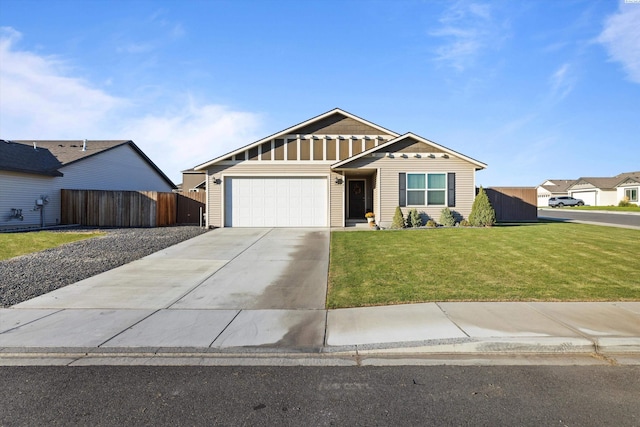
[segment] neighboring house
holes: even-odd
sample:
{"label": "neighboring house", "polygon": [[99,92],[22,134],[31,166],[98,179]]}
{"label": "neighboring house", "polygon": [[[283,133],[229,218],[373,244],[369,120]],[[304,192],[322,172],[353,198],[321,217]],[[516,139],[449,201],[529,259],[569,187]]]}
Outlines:
{"label": "neighboring house", "polygon": [[637,204],[639,203],[640,183],[640,171],[635,172],[625,173],[617,175],[622,180],[616,185],[617,197],[618,202],[623,200],[627,197],[629,202]]}
{"label": "neighboring house", "polygon": [[576,180],[556,179],[552,179],[546,181],[537,187],[537,207],[548,207],[549,198],[553,197],[564,196],[568,196],[568,192],[567,189],[576,182]]}
{"label": "neighboring house", "polygon": [[377,222],[382,225],[390,224],[397,206],[402,206],[405,214],[412,208],[438,221],[443,207],[449,207],[461,217],[468,217],[476,193],[475,172],[486,168],[486,164],[411,133],[401,135],[342,110],[334,109],[325,113],[197,166],[191,170],[205,172],[207,197],[207,226],[212,227],[344,227],[350,220],[362,221],[367,211],[374,211]]}
{"label": "neighboring house", "polygon": [[[177,187],[132,141],[8,141],[0,140],[0,228],[24,227],[59,224],[61,218],[60,205],[60,189],[66,189],[153,191],[168,192]],[[22,219],[14,213],[21,211]]]}
{"label": "neighboring house", "polygon": [[192,169],[182,171],[183,180],[182,185],[182,193],[197,192],[204,192],[206,189],[206,173],[203,171],[196,171]]}
{"label": "neighboring house", "polygon": [[586,206],[601,206],[618,205],[616,185],[621,181],[621,178],[613,177],[581,177],[573,184],[568,189],[568,195],[577,199],[583,200]]}

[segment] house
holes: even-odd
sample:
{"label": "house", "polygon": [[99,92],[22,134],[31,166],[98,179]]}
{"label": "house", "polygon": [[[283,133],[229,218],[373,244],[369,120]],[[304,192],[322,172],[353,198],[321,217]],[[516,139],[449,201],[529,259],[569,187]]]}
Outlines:
{"label": "house", "polygon": [[177,187],[131,140],[107,141],[10,141],[0,140],[0,228],[6,228],[54,225],[59,224],[61,217],[60,189],[68,189],[155,191],[168,192]]}
{"label": "house", "polygon": [[560,196],[568,196],[568,188],[576,182],[576,180],[558,179],[550,179],[552,180],[547,180],[536,188],[537,192],[537,207],[547,207],[548,205],[549,198]]}
{"label": "house", "polygon": [[181,187],[183,193],[204,192],[206,189],[206,173],[203,171],[195,171],[194,168],[182,171],[183,181]]}
{"label": "house", "polygon": [[475,194],[475,172],[486,168],[486,164],[412,133],[399,134],[337,108],[194,167],[193,171],[205,172],[207,197],[207,226],[213,227],[343,227],[351,221],[363,221],[366,212],[373,211],[377,222],[384,226],[390,223],[397,206],[403,207],[405,214],[413,207],[427,217],[438,219],[443,208],[448,207],[460,217],[469,217]]}
{"label": "house", "polygon": [[581,177],[568,187],[568,195],[577,199],[582,199],[587,206],[603,206],[618,205],[616,185],[621,181],[621,178],[615,177]]}
{"label": "house", "polygon": [[617,198],[618,202],[623,200],[627,198],[629,202],[637,204],[639,203],[640,177],[640,171],[633,172],[623,173],[616,176],[620,178],[620,182],[616,186]]}

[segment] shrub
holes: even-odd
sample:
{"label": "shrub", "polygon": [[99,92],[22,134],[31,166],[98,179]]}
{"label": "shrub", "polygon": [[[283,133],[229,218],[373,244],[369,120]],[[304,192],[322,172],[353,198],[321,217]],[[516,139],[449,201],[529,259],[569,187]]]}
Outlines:
{"label": "shrub", "polygon": [[437,227],[437,223],[431,219],[429,219],[426,224],[426,226],[430,228],[434,228]]}
{"label": "shrub", "polygon": [[471,225],[467,219],[462,219],[464,220],[460,221],[459,225],[462,227],[467,227],[471,226]]}
{"label": "shrub", "polygon": [[422,224],[422,219],[421,217],[415,208],[414,208],[409,211],[406,221],[406,226],[408,227],[417,228],[421,226]]}
{"label": "shrub", "polygon": [[394,216],[392,220],[391,228],[394,229],[400,229],[404,228],[405,224],[404,216],[399,206],[396,208]]}
{"label": "shrub", "polygon": [[483,226],[485,227],[494,225],[496,221],[495,211],[491,205],[487,195],[483,188],[481,186],[478,194],[474,200],[469,218],[470,224],[474,226]]}
{"label": "shrub", "polygon": [[629,198],[625,196],[619,203],[618,206],[621,207],[627,207],[632,206],[632,205],[629,200]]}
{"label": "shrub", "polygon": [[455,226],[455,219],[453,214],[449,208],[447,207],[446,207],[442,209],[439,221],[441,225],[450,227]]}

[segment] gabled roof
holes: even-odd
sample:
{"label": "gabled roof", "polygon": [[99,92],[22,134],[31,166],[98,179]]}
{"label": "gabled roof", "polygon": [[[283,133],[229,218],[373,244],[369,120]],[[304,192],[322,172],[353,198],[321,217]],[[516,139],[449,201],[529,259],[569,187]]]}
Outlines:
{"label": "gabled roof", "polygon": [[46,148],[29,146],[11,141],[0,140],[0,170],[50,176],[54,177],[63,175],[58,169],[62,166],[61,162]]}
{"label": "gabled roof", "polygon": [[173,188],[176,188],[175,184],[155,165],[133,141],[129,140],[86,140],[86,145],[84,140],[19,140],[14,142],[32,148],[34,144],[39,149],[46,149],[56,158],[59,163],[59,167],[64,167],[71,164],[113,149],[126,145],[135,151],[157,174]]}
{"label": "gabled roof", "polygon": [[396,137],[397,133],[382,127],[345,111],[339,108],[335,108],[327,112],[295,125],[242,147],[194,167],[193,170],[197,171],[202,170],[222,160],[262,144],[273,139],[275,139],[285,135],[295,134],[297,129],[301,129],[314,123],[324,119],[333,115],[339,114],[348,118],[350,118],[373,128],[380,130],[380,132],[386,134]]}
{"label": "gabled roof", "polygon": [[545,183],[549,182],[552,184],[543,184],[539,186],[543,188],[551,193],[566,193],[569,187],[576,183],[576,180],[556,179],[545,180]]}
{"label": "gabled roof", "polygon": [[477,170],[485,169],[488,166],[486,164],[448,148],[409,132],[408,132],[384,143],[344,160],[335,163],[331,166],[333,169],[342,167],[353,161],[378,151],[389,151],[385,149],[394,144],[407,138],[410,138],[414,140],[431,146],[443,152],[467,161],[475,165]]}
{"label": "gabled roof", "polygon": [[593,187],[598,188],[604,190],[613,190],[620,181],[620,178],[612,177],[581,177],[573,184],[568,188],[572,188],[576,185],[583,183],[591,184]]}
{"label": "gabled roof", "polygon": [[634,182],[636,183],[640,183],[640,171],[635,171],[637,172],[620,173],[622,174],[616,175],[616,177],[621,179],[619,183],[616,186],[622,185],[624,183],[630,183]]}

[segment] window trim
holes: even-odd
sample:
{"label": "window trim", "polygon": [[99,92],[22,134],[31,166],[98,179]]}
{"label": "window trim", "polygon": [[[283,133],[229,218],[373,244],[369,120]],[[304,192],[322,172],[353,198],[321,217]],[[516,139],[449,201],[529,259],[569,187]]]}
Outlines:
{"label": "window trim", "polygon": [[[638,203],[638,192],[639,188],[637,187],[632,187],[628,188],[625,188],[624,190],[625,196],[623,197],[628,197],[630,202]],[[631,196],[631,192],[632,192],[635,191],[635,198],[632,198]]]}
{"label": "window trim", "polygon": [[[448,172],[406,172],[405,180],[406,180],[404,191],[405,191],[406,207],[428,207],[432,206],[441,207],[448,207],[448,184],[449,180],[448,176]],[[424,188],[409,188],[409,175],[424,175]],[[441,175],[444,179],[444,188],[437,188],[429,189],[429,175]],[[424,195],[424,204],[421,205],[409,204],[409,192],[419,192],[422,191]],[[429,192],[444,192],[444,199],[442,204],[429,204]]]}

